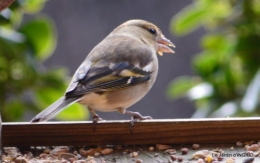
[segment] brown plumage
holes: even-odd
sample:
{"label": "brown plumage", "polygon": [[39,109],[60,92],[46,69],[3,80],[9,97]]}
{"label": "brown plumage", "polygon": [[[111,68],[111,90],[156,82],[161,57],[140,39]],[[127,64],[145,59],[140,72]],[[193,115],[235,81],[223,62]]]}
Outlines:
{"label": "brown plumage", "polygon": [[127,111],[126,109],[141,99],[145,95],[148,93],[155,81],[158,71],[158,61],[156,53],[162,55],[163,52],[170,53],[174,53],[168,46],[174,46],[169,40],[164,37],[160,29],[155,25],[149,22],[142,20],[130,20],[117,27],[102,41],[91,51],[75,73],[70,84],[63,97],[62,97],[50,106],[33,118],[31,122],[36,122],[45,121],[53,117],[62,110],[75,102],[86,105],[93,115],[95,121],[100,120],[100,119],[94,110],[106,112],[117,111],[123,114],[127,113],[140,120],[152,118],[148,116],[144,117],[136,112]]}

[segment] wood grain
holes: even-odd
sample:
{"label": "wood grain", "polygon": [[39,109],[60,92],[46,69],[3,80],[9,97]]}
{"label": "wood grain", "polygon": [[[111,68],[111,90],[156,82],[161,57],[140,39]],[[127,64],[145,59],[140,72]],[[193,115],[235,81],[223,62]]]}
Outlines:
{"label": "wood grain", "polygon": [[142,144],[154,144],[158,143],[171,144],[181,144],[204,143],[233,143],[237,141],[243,141],[260,140],[260,118],[225,118],[223,119],[181,119],[151,120],[136,122],[131,133],[129,129],[129,121],[108,121],[100,122],[96,125],[96,129],[94,132],[94,125],[90,121],[80,122],[48,122],[35,124],[25,123],[3,123],[2,130],[2,140],[3,146],[46,146],[69,145],[104,145],[111,144],[115,145],[120,144],[133,144],[137,145]]}

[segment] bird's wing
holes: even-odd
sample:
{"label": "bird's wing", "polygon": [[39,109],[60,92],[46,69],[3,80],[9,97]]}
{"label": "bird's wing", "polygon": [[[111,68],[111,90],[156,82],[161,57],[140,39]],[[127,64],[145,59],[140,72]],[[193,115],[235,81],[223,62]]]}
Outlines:
{"label": "bird's wing", "polygon": [[93,63],[91,61],[85,60],[79,67],[74,74],[70,83],[66,91],[67,92],[73,91],[78,84],[78,83],[81,79],[85,78],[89,71]]}
{"label": "bird's wing", "polygon": [[105,60],[100,60],[99,62],[93,63],[90,62],[83,64],[83,66],[79,68],[73,78],[73,80],[70,85],[65,94],[66,98],[85,95],[85,93],[92,92],[97,92],[112,91],[122,89],[148,81],[150,78],[151,71],[147,71],[138,67],[131,65],[127,62],[113,63],[108,62]]}

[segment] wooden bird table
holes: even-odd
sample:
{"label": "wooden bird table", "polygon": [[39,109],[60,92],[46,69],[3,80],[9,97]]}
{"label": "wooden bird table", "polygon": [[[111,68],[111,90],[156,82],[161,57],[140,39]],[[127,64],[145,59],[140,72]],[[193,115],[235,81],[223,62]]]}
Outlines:
{"label": "wooden bird table", "polygon": [[[75,146],[85,147],[90,146],[119,145],[123,145],[123,149],[115,149],[111,154],[107,155],[98,156],[97,159],[104,158],[108,162],[133,162],[140,158],[144,162],[172,162],[170,156],[164,153],[165,150],[160,151],[155,148],[155,150],[149,150],[149,147],[158,144],[162,144],[171,145],[177,152],[176,157],[182,156],[184,160],[181,162],[195,162],[198,160],[191,159],[194,153],[201,150],[212,150],[218,148],[223,150],[223,162],[232,157],[237,162],[242,162],[246,159],[253,157],[255,162],[260,162],[260,159],[257,154],[258,149],[248,155],[242,154],[248,152],[244,149],[244,145],[240,147],[235,144],[239,141],[242,142],[248,142],[252,144],[257,144],[260,139],[260,118],[215,118],[213,119],[173,119],[147,120],[135,123],[130,131],[129,121],[104,121],[97,123],[95,128],[91,121],[75,122],[47,122],[34,124],[21,122],[22,123],[3,123],[2,128],[2,147],[17,147],[19,148],[37,146]],[[128,151],[139,151],[138,157],[131,157],[123,151],[127,148]],[[182,155],[180,149],[185,147],[189,149],[188,154]],[[191,148],[194,143],[199,144],[200,148],[195,150]]]}

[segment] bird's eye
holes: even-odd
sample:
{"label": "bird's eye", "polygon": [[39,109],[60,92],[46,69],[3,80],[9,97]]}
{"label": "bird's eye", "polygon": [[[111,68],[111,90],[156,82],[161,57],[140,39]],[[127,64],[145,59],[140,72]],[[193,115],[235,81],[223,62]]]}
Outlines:
{"label": "bird's eye", "polygon": [[156,34],[156,30],[154,28],[150,28],[149,31],[150,33],[155,34]]}

